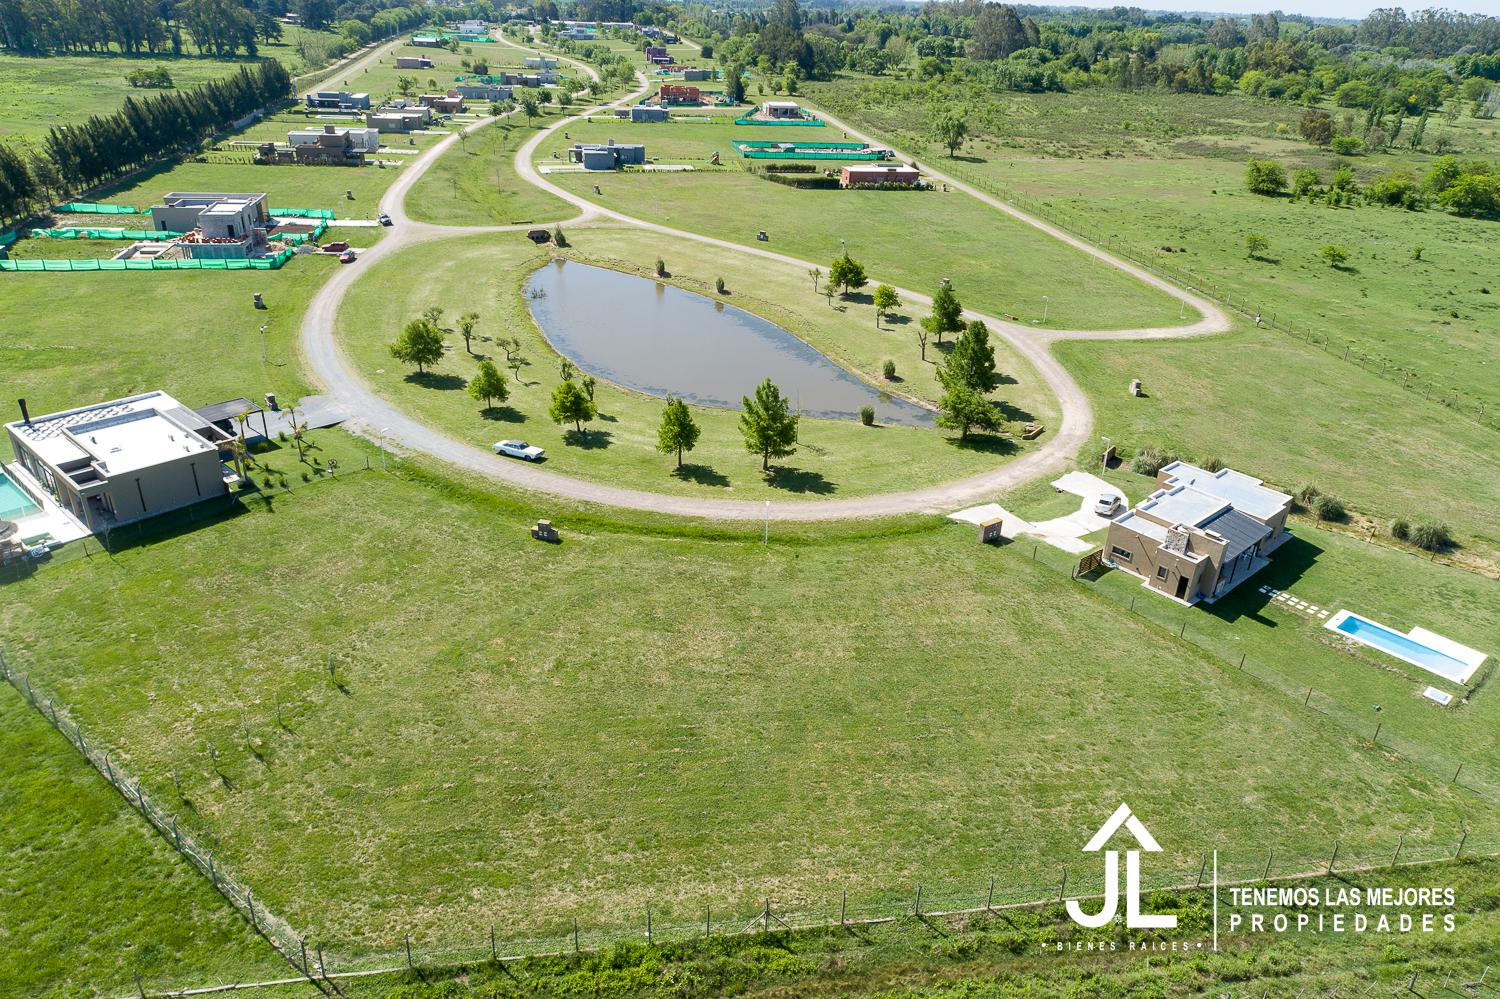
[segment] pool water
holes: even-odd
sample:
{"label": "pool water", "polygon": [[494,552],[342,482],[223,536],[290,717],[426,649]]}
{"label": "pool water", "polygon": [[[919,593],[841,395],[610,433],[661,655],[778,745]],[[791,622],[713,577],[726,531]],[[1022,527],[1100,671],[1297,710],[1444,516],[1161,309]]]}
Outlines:
{"label": "pool water", "polygon": [[534,272],[527,285],[531,313],[552,346],[584,371],[627,388],[662,397],[669,395],[699,405],[737,410],[763,379],[770,378],[798,412],[811,417],[857,421],[862,405],[872,405],[879,422],[930,428],[936,413],[921,406],[885,394],[837,364],[787,330],[742,309],[656,281],[590,265],[559,260]]}
{"label": "pool water", "polygon": [[1464,683],[1471,665],[1379,624],[1350,614],[1334,625],[1332,629],[1403,660],[1426,669],[1456,683]]}
{"label": "pool water", "polygon": [[40,508],[24,491],[6,476],[4,472],[0,470],[0,519],[13,520],[38,512]]}

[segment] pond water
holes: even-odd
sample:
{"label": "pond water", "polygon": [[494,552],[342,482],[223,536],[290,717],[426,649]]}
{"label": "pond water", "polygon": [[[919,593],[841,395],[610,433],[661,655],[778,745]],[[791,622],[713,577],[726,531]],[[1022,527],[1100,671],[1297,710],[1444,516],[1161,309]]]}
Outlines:
{"label": "pond water", "polygon": [[858,421],[861,406],[874,405],[878,422],[931,427],[935,416],[931,410],[886,394],[852,374],[785,329],[749,312],[656,281],[580,263],[557,260],[533,273],[526,288],[531,313],[553,347],[587,373],[629,388],[662,397],[670,394],[693,404],[733,409],[767,376],[777,385],[796,411],[812,417]]}

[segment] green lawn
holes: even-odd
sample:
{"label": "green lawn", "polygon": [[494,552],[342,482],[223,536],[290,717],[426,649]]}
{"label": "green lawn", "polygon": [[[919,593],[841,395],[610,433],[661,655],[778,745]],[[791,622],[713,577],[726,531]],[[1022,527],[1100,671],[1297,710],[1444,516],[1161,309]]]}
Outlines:
{"label": "green lawn", "polygon": [[[401,168],[312,166],[296,165],[261,165],[222,161],[216,162],[186,162],[165,165],[137,179],[108,190],[92,200],[148,208],[169,191],[232,191],[268,193],[271,208],[324,208],[333,210],[339,217],[374,218],[381,195],[396,178]],[[252,153],[246,152],[240,155],[247,160]],[[353,200],[345,195],[352,190]]]}
{"label": "green lawn", "polygon": [[550,110],[532,125],[520,118],[504,119],[482,129],[441,156],[414,187],[406,202],[409,215],[421,221],[447,225],[509,224],[521,221],[549,222],[578,215],[578,208],[517,178],[514,171],[514,151],[532,135],[535,128],[545,127],[557,112]]}
{"label": "green lawn", "polygon": [[[731,114],[718,114],[712,122],[632,123],[601,119],[571,127],[538,150],[538,163],[555,163],[552,153],[575,141],[643,142],[648,156],[696,165],[691,173],[551,174],[548,181],[626,214],[754,246],[760,229],[769,232],[770,248],[825,264],[838,255],[841,240],[875,280],[929,292],[941,276],[952,279],[963,302],[985,312],[1040,322],[1045,309],[1050,328],[1110,328],[1177,324],[1181,308],[1173,299],[1111,269],[1089,265],[1087,256],[958,192],[830,191],[794,190],[747,173],[732,144],[735,139],[787,139],[785,127],[733,126]],[[841,133],[831,129],[800,129],[798,137],[811,141],[838,141]],[[724,165],[716,168],[706,161],[717,150]]]}
{"label": "green lawn", "polygon": [[4,948],[0,948],[0,977],[9,996],[117,996],[134,992],[136,973],[151,988],[194,986],[225,980],[284,977],[288,966],[227,904],[196,870],[180,858],[60,734],[9,685],[0,681],[0,810],[7,817],[0,825],[0,896],[5,897]]}
{"label": "green lawn", "polygon": [[[354,288],[344,306],[339,336],[361,374],[406,410],[482,448],[503,437],[521,437],[548,449],[548,467],[567,474],[658,491],[750,498],[843,496],[895,490],[957,478],[991,468],[1022,448],[1020,442],[981,437],[962,447],[945,432],[894,426],[868,428],[851,421],[803,420],[798,454],[776,463],[785,469],[767,481],[756,457],[745,452],[735,411],[697,407],[694,412],[703,432],[687,474],[673,475],[674,460],[654,451],[662,400],[601,383],[596,400],[603,415],[581,442],[547,417],[548,399],[559,378],[556,356],[535,329],[519,290],[527,275],[547,258],[519,233],[422,245],[382,263]],[[852,303],[833,310],[796,268],[758,263],[753,280],[738,278],[743,256],[734,251],[694,248],[689,258],[676,240],[623,230],[574,227],[567,232],[580,256],[646,275],[657,256],[671,260],[675,281],[712,296],[714,276],[730,274],[729,302],[774,319],[878,386],[882,359],[892,358],[905,379],[895,389],[934,402],[938,393],[932,365],[920,362],[916,340],[910,333],[875,329],[873,307]],[[529,361],[506,406],[487,413],[462,390],[477,362],[464,354],[462,337],[450,333],[450,354],[426,377],[389,357],[388,345],[402,325],[433,303],[444,305],[449,327],[463,311],[478,311],[482,337],[520,335]],[[1055,403],[1030,368],[1000,343],[998,369],[1017,380],[996,394],[1010,405],[1011,421],[1056,420]],[[505,355],[483,340],[474,349],[503,365]]]}
{"label": "green lawn", "polygon": [[[446,481],[383,474],[376,468],[297,489],[250,513],[102,558],[75,559],[8,586],[0,623],[16,659],[73,707],[79,720],[160,792],[180,770],[192,817],[274,911],[344,953],[412,935],[421,945],[470,944],[493,922],[505,933],[559,934],[575,914],[586,929],[632,925],[648,898],[660,920],[693,920],[704,905],[749,911],[767,893],[788,909],[828,904],[843,887],[870,904],[893,904],[922,880],[932,899],[972,891],[989,876],[1020,884],[1070,863],[1107,805],[1126,793],[1166,848],[1159,869],[1194,870],[1205,848],[1253,858],[1271,841],[1289,856],[1319,852],[1335,839],[1448,843],[1465,824],[1480,838],[1496,827],[1496,807],[1358,739],[1036,562],[974,545],[969,527],[909,521],[863,528],[776,528],[767,547],[757,533],[652,527],[654,520],[600,520],[557,503],[470,494]],[[537,514],[550,515],[566,536],[560,548],[535,544],[525,530]],[[321,438],[328,456],[349,445],[336,433]],[[225,782],[213,773],[207,747],[216,746]],[[325,672],[332,654],[342,689]]]}

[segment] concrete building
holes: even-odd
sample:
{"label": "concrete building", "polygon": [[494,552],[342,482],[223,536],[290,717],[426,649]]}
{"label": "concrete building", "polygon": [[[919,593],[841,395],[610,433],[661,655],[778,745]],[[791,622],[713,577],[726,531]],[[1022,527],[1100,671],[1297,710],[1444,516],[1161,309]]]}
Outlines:
{"label": "concrete building", "polygon": [[239,477],[224,462],[230,437],[160,390],[33,419],[22,402],[22,418],[5,426],[17,464],[42,489],[91,530],[100,531],[226,494]]}
{"label": "concrete building", "polygon": [[428,106],[408,107],[386,107],[367,113],[365,121],[366,126],[382,133],[405,133],[421,129],[432,121],[432,110]]}
{"label": "concrete building", "polygon": [[305,97],[306,106],[310,108],[329,110],[368,110],[371,106],[370,94],[339,91],[311,91]]}
{"label": "concrete building", "polygon": [[804,111],[797,103],[790,101],[768,101],[763,106],[763,111],[766,116],[773,119],[782,119],[787,120],[806,118]]}
{"label": "concrete building", "polygon": [[1147,587],[1186,604],[1216,600],[1269,562],[1268,555],[1288,537],[1285,528],[1293,497],[1265,486],[1262,481],[1229,468],[1214,473],[1184,462],[1174,462],[1157,473],[1158,489],[1136,507],[1112,521],[1107,534],[1105,558],[1111,565],[1142,577]]}
{"label": "concrete building", "polygon": [[654,107],[646,105],[634,105],[629,110],[629,119],[633,122],[647,122],[656,123],[668,121],[669,117],[668,109],[664,107]]}
{"label": "concrete building", "polygon": [[640,144],[617,144],[612,139],[605,145],[582,143],[576,143],[568,151],[569,162],[582,164],[586,170],[614,170],[626,165],[644,165],[646,161],[645,146]]}
{"label": "concrete building", "polygon": [[320,130],[296,130],[288,132],[288,144],[294,148],[305,146],[332,146],[337,139],[341,148],[360,154],[376,152],[380,144],[379,131],[373,128],[359,128],[341,127],[328,124]]}
{"label": "concrete building", "polygon": [[153,229],[186,233],[177,244],[183,255],[195,259],[244,259],[266,248],[267,232],[273,225],[267,206],[267,197],[264,193],[252,194],[176,192],[164,195],[163,204],[152,207]]}
{"label": "concrete building", "polygon": [[559,33],[559,37],[576,41],[596,41],[598,36],[596,32],[592,29],[584,27],[571,27]]}
{"label": "concrete building", "polygon": [[464,99],[455,92],[451,94],[428,94],[420,95],[419,100],[421,105],[431,110],[435,114],[454,114],[464,112]]}
{"label": "concrete building", "polygon": [[425,56],[398,56],[396,60],[396,68],[401,69],[432,69],[434,65],[433,61],[429,58]]}
{"label": "concrete building", "polygon": [[470,19],[458,22],[455,26],[456,33],[463,35],[486,35],[489,31],[489,25],[486,21]]}
{"label": "concrete building", "polygon": [[525,57],[523,61],[524,68],[542,70],[551,70],[557,68],[558,62],[556,58],[544,56],[536,56],[532,57]]}
{"label": "concrete building", "polygon": [[466,100],[483,101],[501,101],[514,99],[514,92],[512,87],[486,83],[459,83],[452,89],[455,93]]}
{"label": "concrete building", "polygon": [[697,87],[668,83],[663,83],[660,88],[657,99],[659,104],[684,104],[699,105],[703,103],[702,91]]}
{"label": "concrete building", "polygon": [[418,47],[442,47],[444,44],[444,39],[438,35],[426,34],[414,34],[409,41],[410,45]]}
{"label": "concrete building", "polygon": [[662,46],[649,45],[645,47],[645,57],[648,63],[655,65],[670,65],[673,61],[666,48]]}
{"label": "concrete building", "polygon": [[885,185],[907,187],[914,187],[919,185],[921,178],[919,171],[914,167],[894,165],[858,164],[842,166],[840,173],[840,186],[846,188],[868,187]]}
{"label": "concrete building", "polygon": [[699,82],[712,80],[714,77],[714,71],[709,69],[686,67],[682,69],[682,79],[686,82]]}

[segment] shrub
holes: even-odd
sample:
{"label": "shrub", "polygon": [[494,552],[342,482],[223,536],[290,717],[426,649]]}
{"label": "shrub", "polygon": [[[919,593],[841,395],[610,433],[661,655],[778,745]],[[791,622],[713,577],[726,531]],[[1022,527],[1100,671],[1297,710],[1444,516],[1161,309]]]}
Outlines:
{"label": "shrub", "polygon": [[311,477],[310,472],[304,469],[301,473],[301,478],[304,483],[311,482]]}
{"label": "shrub", "polygon": [[1227,466],[1221,460],[1215,456],[1207,459],[1202,462],[1200,467],[1209,472],[1214,473],[1221,471]]}
{"label": "shrub", "polygon": [[1336,136],[1330,141],[1329,146],[1332,151],[1341,155],[1357,155],[1363,153],[1365,149],[1365,141],[1357,136],[1346,136]]}
{"label": "shrub", "polygon": [[666,275],[666,266],[664,260],[661,258],[657,258],[655,262],[655,273],[657,276],[662,277]]}
{"label": "shrub", "polygon": [[1432,521],[1422,521],[1412,526],[1409,539],[1413,544],[1430,551],[1443,551],[1452,547],[1453,543],[1451,535],[1446,525]]}
{"label": "shrub", "polygon": [[555,245],[564,249],[569,246],[567,239],[560,225],[553,228],[553,240]]}
{"label": "shrub", "polygon": [[1159,449],[1149,444],[1135,454],[1131,462],[1131,468],[1136,474],[1154,476],[1164,467],[1178,460],[1178,456],[1173,453]]}
{"label": "shrub", "polygon": [[860,414],[861,423],[866,426],[873,426],[875,421],[875,410],[873,406],[869,405],[865,405],[861,407]]}
{"label": "shrub", "polygon": [[1318,488],[1311,484],[1304,484],[1297,489],[1293,495],[1295,504],[1302,509],[1310,509],[1313,503],[1320,494]]}
{"label": "shrub", "polygon": [[1390,522],[1389,529],[1389,533],[1397,539],[1405,541],[1410,539],[1412,524],[1404,517],[1397,517]]}
{"label": "shrub", "polygon": [[1319,250],[1319,256],[1331,267],[1336,269],[1344,266],[1349,258],[1349,251],[1344,247],[1334,244],[1326,244]]}
{"label": "shrub", "polygon": [[886,381],[895,381],[897,374],[897,369],[894,361],[890,359],[886,359],[882,365],[882,374]]}
{"label": "shrub", "polygon": [[1331,495],[1320,494],[1313,500],[1311,508],[1318,520],[1325,521],[1344,521],[1347,515],[1344,506],[1341,501]]}
{"label": "shrub", "polygon": [[1284,168],[1276,162],[1261,160],[1252,160],[1247,163],[1246,172],[1246,186],[1253,193],[1270,196],[1279,195],[1286,189],[1287,181]]}
{"label": "shrub", "polygon": [[715,283],[716,292],[721,295],[726,294],[726,283],[722,277],[717,277]]}

